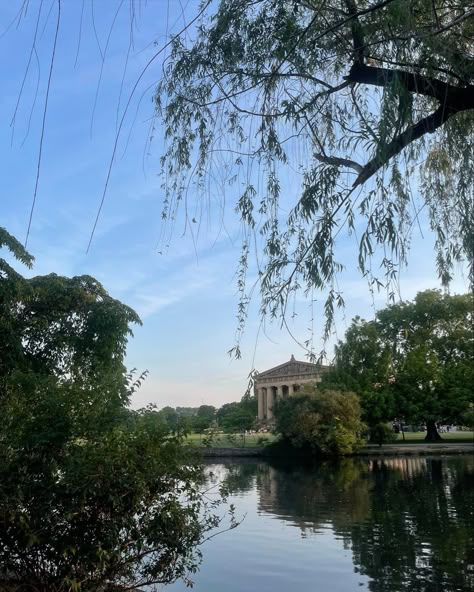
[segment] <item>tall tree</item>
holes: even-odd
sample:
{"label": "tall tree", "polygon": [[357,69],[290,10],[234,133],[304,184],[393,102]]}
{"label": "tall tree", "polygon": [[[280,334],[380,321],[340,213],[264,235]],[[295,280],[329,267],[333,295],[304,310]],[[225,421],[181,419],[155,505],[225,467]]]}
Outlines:
{"label": "tall tree", "polygon": [[433,289],[418,294],[413,302],[406,302],[391,306],[378,313],[377,320],[382,339],[391,347],[395,380],[392,384],[393,391],[407,415],[417,422],[424,421],[427,427],[427,440],[434,440],[440,438],[435,426],[438,421],[449,423],[459,420],[470,402],[474,402],[474,335],[473,331],[474,313],[474,302],[471,295],[443,295]]}
{"label": "tall tree", "polygon": [[192,426],[193,430],[199,433],[203,432],[210,427],[216,416],[216,410],[214,406],[208,405],[201,405],[197,410],[196,415],[192,419]]}
{"label": "tall tree", "polygon": [[[259,253],[262,314],[284,315],[289,296],[297,289],[328,289],[326,336],[330,330],[335,305],[342,302],[335,279],[341,268],[335,253],[337,236],[344,228],[358,241],[358,268],[375,284],[390,284],[404,262],[420,210],[426,210],[436,241],[436,261],[441,280],[448,285],[455,261],[466,258],[474,282],[474,56],[474,10],[469,0],[281,0],[209,0],[203,4],[200,22],[194,31],[172,38],[172,48],[156,93],[157,114],[164,124],[168,145],[162,160],[166,194],[163,216],[173,220],[181,203],[186,202],[190,186],[207,199],[208,179],[217,178],[236,184],[236,206],[245,228],[238,282],[241,298],[238,322],[244,323],[250,292],[246,285],[246,270],[253,245]],[[385,278],[372,275],[372,259],[378,248]]]}
{"label": "tall tree", "polygon": [[374,430],[380,429],[380,425],[398,416],[396,402],[390,387],[390,382],[393,370],[391,351],[387,344],[380,339],[379,331],[375,322],[368,322],[363,319],[356,317],[346,332],[344,340],[339,342],[335,348],[335,364],[322,378],[322,388],[337,388],[350,389],[357,393],[361,401],[363,418],[369,427],[371,436]]}
{"label": "tall tree", "polygon": [[374,321],[369,322],[356,319],[348,330],[345,342],[340,343],[336,349],[336,371],[327,379],[349,385],[360,394],[369,423],[401,416],[418,423],[425,423],[427,427],[427,440],[440,439],[435,423],[459,421],[474,398],[474,335],[472,329],[474,312],[472,295],[443,295],[437,290],[429,290],[418,294],[414,300],[390,306],[378,312]]}

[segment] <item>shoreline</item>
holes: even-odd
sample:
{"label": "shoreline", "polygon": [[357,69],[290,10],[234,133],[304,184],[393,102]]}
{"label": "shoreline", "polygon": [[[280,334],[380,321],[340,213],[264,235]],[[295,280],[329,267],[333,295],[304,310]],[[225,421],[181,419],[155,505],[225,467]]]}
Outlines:
{"label": "shoreline", "polygon": [[[427,444],[404,444],[400,445],[394,444],[387,444],[380,447],[377,445],[372,445],[366,446],[357,452],[346,456],[353,457],[370,457],[393,456],[416,456],[439,455],[466,454],[474,454],[474,443],[458,443],[439,442]],[[253,448],[208,448],[199,450],[204,458],[267,458],[271,456],[270,450],[266,447],[257,447]]]}

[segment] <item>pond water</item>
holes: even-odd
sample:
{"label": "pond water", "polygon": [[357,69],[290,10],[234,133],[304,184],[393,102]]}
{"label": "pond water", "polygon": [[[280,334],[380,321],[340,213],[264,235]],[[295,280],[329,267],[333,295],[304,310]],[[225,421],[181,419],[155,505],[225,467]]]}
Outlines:
{"label": "pond water", "polygon": [[[369,460],[349,459],[336,464],[326,463],[313,468],[275,466],[266,462],[234,462],[207,466],[216,480],[226,480],[233,492],[231,500],[243,521],[239,527],[216,537],[203,546],[203,562],[200,572],[192,576],[196,592],[263,592],[316,591],[345,592],[357,590],[380,592],[445,592],[474,590],[474,455],[459,457],[430,458],[420,457]],[[165,589],[170,592],[186,589],[183,583],[178,583]]]}

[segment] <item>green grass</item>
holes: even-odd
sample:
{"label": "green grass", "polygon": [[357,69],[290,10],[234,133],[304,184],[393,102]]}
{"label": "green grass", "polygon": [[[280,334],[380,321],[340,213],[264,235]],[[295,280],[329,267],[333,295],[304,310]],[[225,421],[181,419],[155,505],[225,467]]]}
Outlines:
{"label": "green grass", "polygon": [[[276,437],[267,432],[266,434],[254,434],[245,436],[245,443],[241,435],[235,435],[233,439],[226,434],[219,434],[215,436],[211,446],[214,448],[231,448],[238,447],[253,448],[262,446],[258,439],[266,438],[268,443],[272,442]],[[450,432],[441,434],[443,442],[456,443],[474,443],[474,432],[469,431],[463,432]],[[395,444],[424,444],[425,432],[405,432],[405,442],[402,438],[402,434],[398,434]],[[205,435],[193,433],[188,436],[187,440],[190,444],[198,446],[204,446],[203,440],[205,439]]]}
{"label": "green grass", "polygon": [[[246,435],[244,440],[241,435],[235,435],[233,440],[226,434],[219,434],[214,437],[212,444],[212,448],[230,448],[237,447],[254,448],[262,445],[258,440],[265,437],[268,443],[274,440],[274,436],[269,433],[258,434]],[[187,437],[187,441],[191,444],[199,446],[204,446],[203,441],[207,437],[204,435],[193,433]]]}
{"label": "green grass", "polygon": [[[470,431],[465,431],[461,432],[448,432],[440,434],[444,442],[470,443],[474,443],[474,432]],[[405,443],[420,443],[424,442],[426,434],[425,432],[405,432]],[[402,434],[398,434],[396,442],[398,444],[403,444]]]}

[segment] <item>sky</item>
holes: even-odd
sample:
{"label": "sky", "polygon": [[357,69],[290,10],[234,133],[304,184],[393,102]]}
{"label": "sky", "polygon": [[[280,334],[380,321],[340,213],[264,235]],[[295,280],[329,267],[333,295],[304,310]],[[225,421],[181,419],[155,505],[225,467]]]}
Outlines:
{"label": "sky", "polygon": [[[35,257],[34,271],[22,270],[25,275],[55,273],[70,276],[86,274],[96,277],[114,297],[135,308],[144,324],[136,328],[128,348],[127,367],[150,371],[147,379],[132,401],[134,408],[149,404],[179,406],[219,405],[242,398],[252,369],[262,371],[295,357],[305,360],[305,352],[296,341],[305,341],[313,328],[316,352],[320,350],[323,319],[320,295],[314,303],[299,294],[296,318],[288,319],[291,334],[278,324],[261,326],[257,301],[251,306],[242,345],[242,359],[232,360],[227,352],[234,345],[238,299],[235,274],[240,253],[239,223],[229,214],[224,228],[217,217],[202,223],[198,237],[183,233],[183,222],[178,220],[169,240],[162,241],[161,208],[163,193],[158,172],[163,140],[160,128],[153,129],[153,92],[166,51],[142,74],[147,63],[172,32],[177,32],[196,15],[196,1],[158,0],[136,3],[135,24],[131,39],[129,0],[63,0],[44,128],[42,124],[57,17],[57,1],[30,0],[21,18],[17,18],[23,0],[13,0],[0,4],[0,42],[2,93],[0,97],[0,154],[2,186],[0,204],[0,224],[24,242],[35,192],[40,140],[43,136],[39,182],[27,247]],[[353,261],[354,243],[341,236],[338,253],[347,267],[339,283],[347,306],[338,316],[334,333],[328,345],[329,355],[336,340],[341,338],[354,315],[372,319],[375,308],[387,305],[385,293],[371,296]],[[434,267],[433,244],[428,232],[415,232],[409,264],[400,279],[400,297],[410,299],[420,290],[439,287]],[[88,244],[100,204],[119,124],[129,99],[105,200],[89,252]],[[467,292],[467,282],[460,272],[453,285],[454,292]],[[31,49],[37,23],[36,52]]]}

